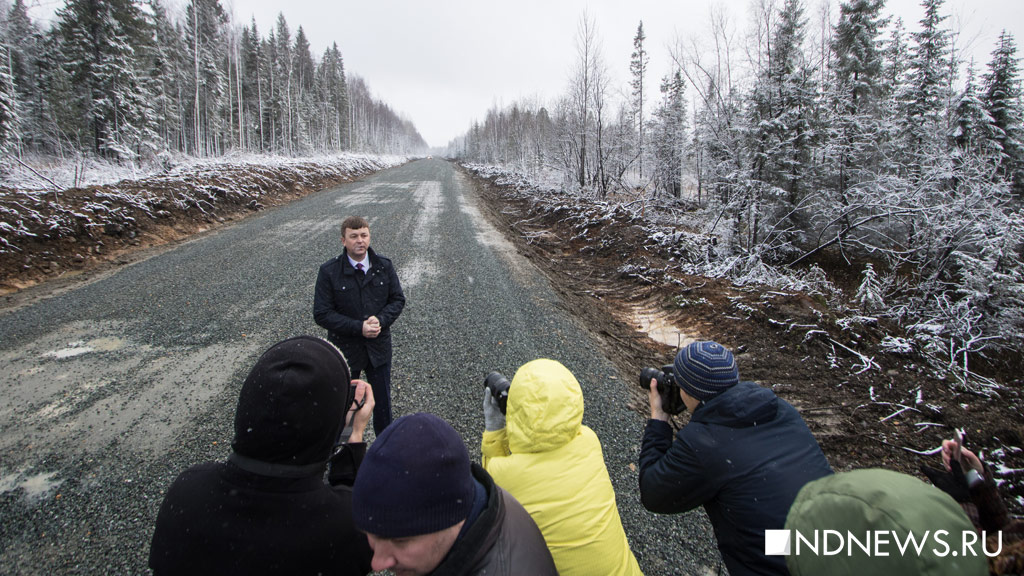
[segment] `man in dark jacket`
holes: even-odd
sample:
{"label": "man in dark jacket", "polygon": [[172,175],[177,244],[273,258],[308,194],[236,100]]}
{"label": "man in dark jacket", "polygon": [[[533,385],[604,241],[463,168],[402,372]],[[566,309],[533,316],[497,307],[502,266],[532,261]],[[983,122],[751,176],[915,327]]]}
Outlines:
{"label": "man in dark jacket", "polygon": [[405,299],[398,277],[390,260],[375,253],[370,247],[370,231],[368,222],[364,218],[352,216],[345,219],[341,228],[343,253],[320,266],[315,286],[314,315],[315,322],[328,331],[328,339],[342,351],[349,364],[354,379],[364,372],[373,389],[376,402],[373,418],[374,431],[378,436],[391,422],[390,384],[392,348],[390,327],[398,318],[405,305]]}
{"label": "man in dark jacket", "polygon": [[[233,451],[226,462],[211,462],[191,467],[179,475],[169,489],[160,508],[150,550],[149,564],[156,575],[214,575],[327,574],[353,576],[369,574],[372,553],[365,536],[354,527],[351,514],[351,482],[366,450],[361,437],[369,421],[374,401],[371,387],[364,381],[351,381],[344,358],[334,346],[322,339],[305,336],[279,342],[262,355],[242,385],[235,417]],[[331,458],[351,405],[354,409],[350,442]],[[324,482],[324,473],[330,459],[332,483],[342,483],[332,488]]]}
{"label": "man in dark jacket", "polygon": [[650,394],[651,413],[642,442],[639,479],[642,503],[648,510],[658,513],[681,513],[703,505],[715,530],[718,546],[730,574],[736,576],[759,574],[787,574],[784,557],[764,556],[766,529],[782,529],[789,509],[800,489],[808,482],[832,473],[818,444],[796,410],[769,390],[751,382],[740,382],[733,353],[714,342],[695,342],[679,351],[674,362],[674,378],[691,418],[672,440],[672,428],[653,379]]}
{"label": "man in dark jacket", "polygon": [[353,487],[353,516],[356,526],[367,534],[373,553],[372,567],[374,571],[390,570],[399,576],[416,575],[454,576],[484,574],[491,576],[529,575],[534,576],[556,575],[557,571],[542,534],[528,513],[512,496],[495,484],[483,467],[470,463],[467,449],[458,433],[446,422],[432,414],[420,413],[400,418],[379,436],[366,454]]}

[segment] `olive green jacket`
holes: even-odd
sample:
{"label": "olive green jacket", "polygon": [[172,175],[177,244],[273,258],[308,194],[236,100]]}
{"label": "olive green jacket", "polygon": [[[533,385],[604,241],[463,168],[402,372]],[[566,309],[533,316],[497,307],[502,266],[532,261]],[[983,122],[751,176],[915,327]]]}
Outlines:
{"label": "olive green jacket", "polygon": [[[862,469],[836,474],[810,482],[801,489],[789,511],[785,526],[790,532],[790,552],[786,559],[792,575],[921,575],[982,576],[988,573],[983,542],[960,506],[946,493],[912,476],[882,469]],[[798,534],[812,544],[816,533],[819,538],[817,555],[803,542],[798,543]],[[861,546],[850,541],[852,536],[863,545],[870,539],[870,545]],[[974,540],[973,553],[963,543]],[[825,530],[834,532],[826,537]]]}

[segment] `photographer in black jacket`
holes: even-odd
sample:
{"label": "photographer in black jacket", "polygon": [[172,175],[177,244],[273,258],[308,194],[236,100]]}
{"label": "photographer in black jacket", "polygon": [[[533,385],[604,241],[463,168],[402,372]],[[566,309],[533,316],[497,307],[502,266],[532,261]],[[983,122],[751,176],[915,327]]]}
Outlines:
{"label": "photographer in black jacket", "polygon": [[695,342],[680,350],[675,359],[672,378],[691,417],[689,423],[679,430],[675,439],[655,379],[651,378],[649,394],[651,413],[642,441],[639,480],[642,504],[655,513],[681,513],[703,505],[714,528],[720,552],[731,575],[788,574],[784,557],[765,557],[765,529],[783,529],[789,508],[802,485],[832,472],[818,444],[796,410],[770,390],[751,382],[740,382],[733,354],[716,342]]}
{"label": "photographer in black jacket", "polygon": [[[181,473],[169,488],[160,508],[150,550],[149,564],[156,575],[269,575],[274,574],[360,576],[369,573],[372,554],[366,536],[355,529],[352,517],[351,486],[367,447],[361,440],[374,405],[372,389],[365,381],[351,381],[344,356],[326,340],[303,335],[276,344],[261,356],[243,384],[235,416],[232,452],[226,462],[210,462],[194,466]],[[353,430],[348,442],[335,455],[335,448],[348,414]],[[324,482],[324,474],[330,460],[331,486]]]}

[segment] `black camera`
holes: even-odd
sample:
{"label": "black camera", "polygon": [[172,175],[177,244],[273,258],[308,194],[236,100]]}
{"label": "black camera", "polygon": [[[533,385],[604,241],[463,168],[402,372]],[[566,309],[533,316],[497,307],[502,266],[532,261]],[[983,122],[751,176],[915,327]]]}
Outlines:
{"label": "black camera", "polygon": [[652,379],[656,380],[658,393],[661,398],[663,411],[671,415],[680,414],[686,409],[679,392],[679,387],[674,376],[673,365],[665,365],[660,369],[652,367],[642,368],[639,377],[639,386],[646,391],[650,389],[650,383]]}
{"label": "black camera", "polygon": [[510,386],[510,382],[505,376],[498,372],[494,371],[489,373],[486,377],[483,385],[490,390],[492,396],[496,401],[502,414],[506,414],[508,394]]}

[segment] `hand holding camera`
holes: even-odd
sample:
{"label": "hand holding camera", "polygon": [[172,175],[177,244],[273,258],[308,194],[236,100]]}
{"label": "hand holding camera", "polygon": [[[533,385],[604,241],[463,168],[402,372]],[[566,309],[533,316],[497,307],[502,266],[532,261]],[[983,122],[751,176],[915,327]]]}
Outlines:
{"label": "hand holding camera", "polygon": [[362,442],[364,432],[369,422],[375,403],[372,388],[369,383],[362,380],[352,380],[351,382],[353,403],[349,409],[349,418],[351,418],[351,424],[352,432],[347,442]]}
{"label": "hand holding camera", "polygon": [[495,431],[505,427],[505,415],[507,408],[508,393],[510,386],[509,380],[498,372],[490,372],[484,380],[484,398],[483,405],[486,431]]}
{"label": "hand holding camera", "polygon": [[[659,370],[658,368],[648,367],[641,370],[639,378],[639,386],[650,393],[652,419],[659,419],[668,420],[668,415],[674,415],[683,412],[686,407],[679,392],[680,390],[673,373],[673,364],[665,365]],[[666,417],[662,418],[656,411],[664,412]]]}

